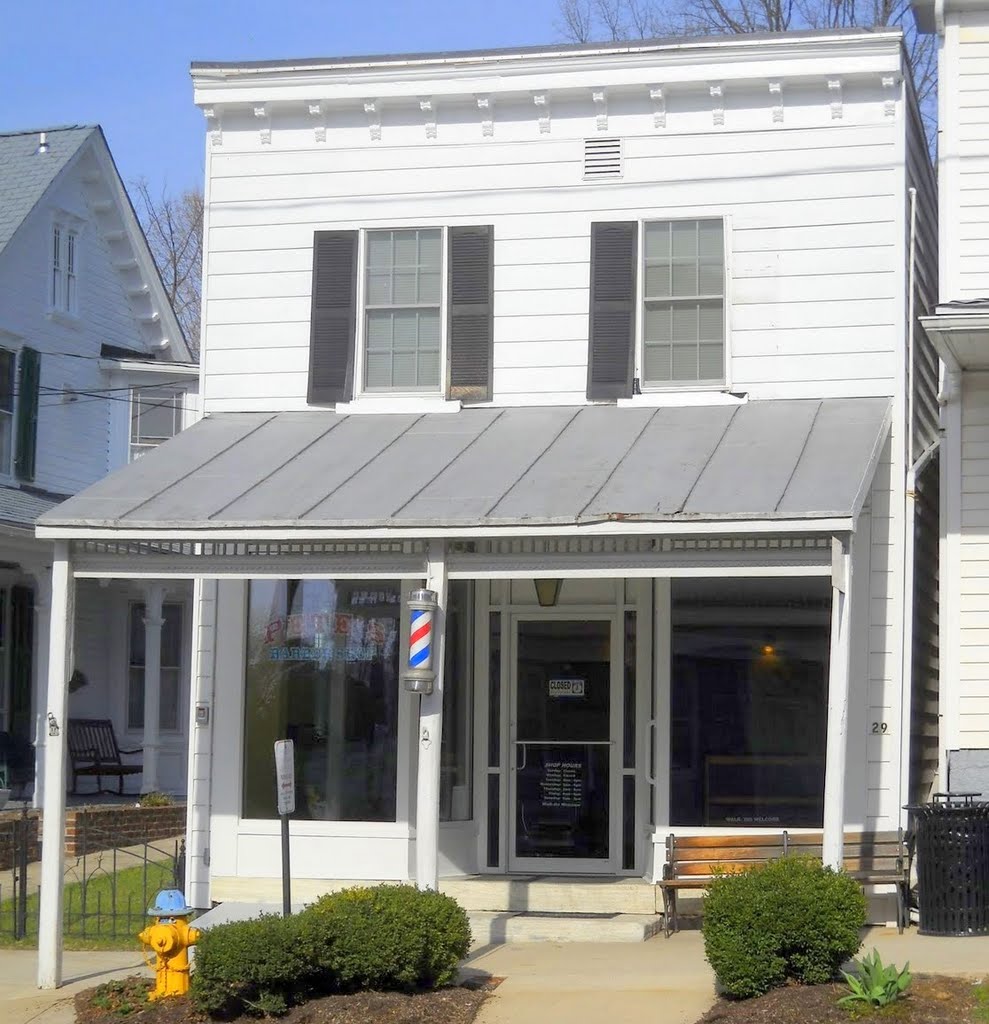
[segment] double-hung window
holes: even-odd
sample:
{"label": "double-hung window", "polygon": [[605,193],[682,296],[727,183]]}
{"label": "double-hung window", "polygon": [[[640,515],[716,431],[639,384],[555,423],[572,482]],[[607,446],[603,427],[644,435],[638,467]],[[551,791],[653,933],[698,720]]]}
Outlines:
{"label": "double-hung window", "polygon": [[54,311],[76,315],[78,311],[78,231],[59,223],[55,223],[52,228],[51,269],[49,299],[50,308]]}
{"label": "double-hung window", "polygon": [[[177,731],[180,727],[179,711],[181,694],[183,609],[180,603],[164,603],[162,608],[160,659],[159,726],[162,731]],[[145,604],[132,602],[129,610],[128,655],[127,726],[129,730],[141,730],[144,723],[145,672]]]}
{"label": "double-hung window", "polygon": [[724,225],[722,219],[702,219],[647,222],[644,226],[643,250],[642,381],[646,387],[665,387],[689,385],[717,385],[725,383],[725,266]]}
{"label": "double-hung window", "polygon": [[442,230],[438,228],[422,229],[371,230],[366,233],[366,269],[364,303],[364,390],[368,392],[439,392],[441,387]]}
{"label": "double-hung window", "polygon": [[160,387],[142,387],[132,389],[131,398],[130,462],[134,460],[179,433],[182,427],[183,401],[186,393],[180,389]]}

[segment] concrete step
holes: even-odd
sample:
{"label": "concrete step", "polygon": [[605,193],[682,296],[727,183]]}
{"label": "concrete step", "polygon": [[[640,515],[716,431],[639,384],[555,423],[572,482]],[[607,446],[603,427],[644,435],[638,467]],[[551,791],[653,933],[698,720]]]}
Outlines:
{"label": "concrete step", "polygon": [[589,914],[652,915],[663,908],[658,887],[639,878],[590,878],[547,876],[482,876],[440,879],[440,890],[456,899],[466,911]]}
{"label": "concrete step", "polygon": [[503,943],[558,942],[632,943],[645,941],[662,930],[662,916],[655,914],[618,914],[580,915],[473,911],[468,913],[472,934],[474,948]]}

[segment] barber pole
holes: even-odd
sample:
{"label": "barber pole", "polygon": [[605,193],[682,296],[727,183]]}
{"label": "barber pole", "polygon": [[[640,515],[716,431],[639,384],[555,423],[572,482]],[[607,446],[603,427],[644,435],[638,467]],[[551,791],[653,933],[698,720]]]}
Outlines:
{"label": "barber pole", "polygon": [[408,599],[409,615],[409,652],[408,665],[403,677],[404,685],[407,690],[423,694],[432,693],[435,676],[432,666],[432,648],[434,614],[437,607],[437,595],[433,590],[420,589],[411,592]]}

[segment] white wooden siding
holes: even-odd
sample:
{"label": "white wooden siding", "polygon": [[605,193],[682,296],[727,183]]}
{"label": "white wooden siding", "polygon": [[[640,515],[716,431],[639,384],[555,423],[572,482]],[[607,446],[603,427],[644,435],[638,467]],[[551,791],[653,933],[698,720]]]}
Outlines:
{"label": "white wooden siding", "polygon": [[989,374],[970,374],[964,376],[962,389],[961,442],[961,528],[959,542],[958,650],[959,654],[958,679],[954,696],[956,712],[951,723],[953,744],[960,748],[989,748],[989,594]]}
{"label": "white wooden siding", "polygon": [[591,102],[553,105],[551,134],[539,137],[530,105],[498,103],[494,138],[481,138],[475,108],[442,105],[437,140],[426,143],[421,125],[385,107],[382,142],[370,143],[366,119],[343,114],[329,124],[327,145],[315,144],[311,129],[274,121],[271,144],[261,145],[254,117],[224,114],[222,146],[210,150],[204,365],[206,410],[304,408],[307,390],[312,230],[412,225],[493,224],[495,240],[495,322],[494,401],[507,404],[586,401],[590,226],[595,220],[722,216],[729,220],[729,344],[732,388],[761,398],[893,393],[905,291],[902,240],[904,196],[902,103],[895,118],[884,116],[879,82],[846,90],[843,120],[831,120],[826,86],[797,88],[783,124],[773,127],[768,94],[729,90],[725,130],[712,131],[711,111],[695,102],[668,105],[666,129],[655,130],[648,101],[609,99],[608,135],[624,138],[622,182],[586,184],[582,179],[583,139],[597,134]]}
{"label": "white wooden siding", "polygon": [[989,151],[985,142],[989,134],[989,10],[949,13],[939,69],[941,138],[945,140],[940,157],[940,204],[942,223],[941,244],[944,251],[940,297],[942,301],[989,297],[989,265],[984,258],[989,244]]}

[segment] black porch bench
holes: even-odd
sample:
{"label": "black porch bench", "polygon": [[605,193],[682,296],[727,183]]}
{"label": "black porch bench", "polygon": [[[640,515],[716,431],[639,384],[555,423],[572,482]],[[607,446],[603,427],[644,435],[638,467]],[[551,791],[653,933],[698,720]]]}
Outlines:
{"label": "black porch bench", "polygon": [[122,762],[120,755],[140,753],[143,748],[119,749],[112,722],[107,719],[93,719],[69,718],[67,736],[72,775],[71,793],[76,795],[79,776],[96,777],[99,792],[103,792],[103,776],[118,777],[118,794],[123,795],[124,776],[141,774],[144,767],[140,764],[127,764]]}

